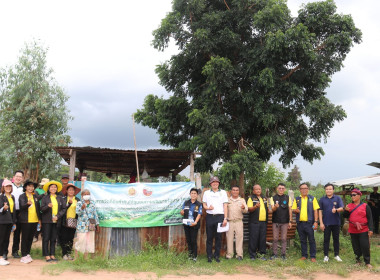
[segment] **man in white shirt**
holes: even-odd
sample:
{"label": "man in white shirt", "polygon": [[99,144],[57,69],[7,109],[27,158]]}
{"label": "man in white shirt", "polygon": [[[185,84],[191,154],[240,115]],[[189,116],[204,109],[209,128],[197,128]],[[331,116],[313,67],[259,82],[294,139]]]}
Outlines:
{"label": "man in white shirt", "polygon": [[[224,190],[220,190],[219,187],[220,182],[217,176],[212,176],[210,180],[211,189],[204,192],[203,199],[203,208],[207,211],[206,222],[206,232],[207,236],[206,249],[208,260],[208,262],[212,262],[212,257],[214,256],[216,262],[220,263],[221,236],[221,233],[217,233],[217,229],[219,222],[222,226],[226,226],[227,222],[227,211],[228,199],[227,194]],[[215,249],[213,256],[212,251],[213,243],[215,238]]]}
{"label": "man in white shirt", "polygon": [[[13,189],[12,193],[15,198],[15,204],[16,214],[18,218],[20,208],[19,205],[19,197],[23,192],[24,171],[18,170],[14,173],[13,182]],[[15,258],[20,258],[20,255],[18,254],[20,243],[21,226],[20,225],[18,221],[16,224],[16,229],[13,234],[12,256]]]}

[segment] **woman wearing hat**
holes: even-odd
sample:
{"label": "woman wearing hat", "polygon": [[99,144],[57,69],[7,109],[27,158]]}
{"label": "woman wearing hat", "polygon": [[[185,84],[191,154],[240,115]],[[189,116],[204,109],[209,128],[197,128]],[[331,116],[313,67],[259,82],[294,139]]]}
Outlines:
{"label": "woman wearing hat", "polygon": [[57,236],[57,225],[65,213],[66,204],[61,196],[56,194],[62,190],[61,182],[55,181],[50,181],[44,185],[43,189],[47,193],[41,200],[41,204],[42,236],[42,246],[43,254],[47,262],[58,261],[55,257],[55,248]]}
{"label": "woman wearing hat", "polygon": [[0,265],[7,265],[10,263],[6,259],[6,255],[7,249],[9,245],[9,240],[13,225],[15,226],[16,221],[15,200],[14,196],[11,194],[13,189],[11,181],[5,179],[2,183],[0,199]]}
{"label": "woman wearing hat", "polygon": [[63,200],[66,204],[65,213],[61,220],[62,220],[61,226],[59,232],[58,232],[60,244],[62,249],[62,256],[64,260],[73,260],[71,255],[73,244],[73,240],[75,235],[76,229],[77,220],[76,207],[78,201],[75,196],[80,192],[79,188],[72,184],[68,184],[65,189],[62,190],[62,194],[64,195]]}
{"label": "woman wearing hat", "polygon": [[373,227],[372,214],[370,208],[366,203],[362,203],[360,199],[362,195],[361,191],[357,189],[353,189],[351,192],[352,203],[348,204],[345,209],[343,216],[349,220],[349,227],[348,232],[350,233],[353,250],[356,257],[357,263],[360,263],[360,259],[362,255],[364,259],[365,263],[368,268],[372,268],[370,261],[370,246],[369,237],[371,237],[373,233]]}
{"label": "woman wearing hat", "polygon": [[34,260],[30,257],[30,252],[33,240],[34,235],[37,229],[37,226],[40,222],[40,204],[39,206],[37,195],[34,194],[34,191],[38,184],[28,180],[25,183],[23,187],[24,193],[20,195],[19,200],[20,210],[18,218],[18,222],[20,223],[22,236],[21,241],[21,249],[22,257],[19,262],[25,263],[29,263]]}

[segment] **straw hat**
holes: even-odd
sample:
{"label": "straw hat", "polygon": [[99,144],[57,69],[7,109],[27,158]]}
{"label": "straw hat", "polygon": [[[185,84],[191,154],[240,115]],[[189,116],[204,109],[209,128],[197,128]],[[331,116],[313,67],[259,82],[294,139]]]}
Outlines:
{"label": "straw hat", "polygon": [[81,189],[77,187],[73,184],[69,183],[66,187],[62,189],[62,193],[65,197],[67,194],[67,189],[70,187],[74,187],[74,196],[76,196],[81,190]]}
{"label": "straw hat", "polygon": [[39,184],[41,186],[43,186],[50,181],[48,178],[43,178]]}
{"label": "straw hat", "polygon": [[48,192],[49,187],[52,185],[56,185],[57,187],[57,192],[60,192],[62,189],[62,184],[60,182],[56,181],[52,180],[54,181],[50,181],[43,186],[43,190],[46,192]]}

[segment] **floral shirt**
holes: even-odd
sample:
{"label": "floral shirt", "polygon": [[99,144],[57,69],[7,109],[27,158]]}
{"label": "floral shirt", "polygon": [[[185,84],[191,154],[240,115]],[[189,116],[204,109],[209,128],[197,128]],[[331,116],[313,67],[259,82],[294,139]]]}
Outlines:
{"label": "floral shirt", "polygon": [[85,233],[89,231],[89,223],[90,225],[89,219],[92,219],[91,218],[96,220],[96,225],[99,225],[99,221],[98,216],[96,211],[96,207],[94,201],[91,201],[83,211],[81,208],[83,204],[82,200],[78,202],[77,203],[76,208],[76,212],[78,216],[76,232],[81,233]]}

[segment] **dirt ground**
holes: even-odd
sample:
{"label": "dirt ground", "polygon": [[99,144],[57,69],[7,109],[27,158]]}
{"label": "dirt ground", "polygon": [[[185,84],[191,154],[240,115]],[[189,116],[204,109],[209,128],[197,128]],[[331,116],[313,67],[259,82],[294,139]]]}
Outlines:
{"label": "dirt ground", "polygon": [[[214,275],[192,275],[186,276],[168,275],[158,278],[156,274],[147,272],[136,273],[126,272],[118,272],[98,271],[94,273],[87,273],[67,271],[57,275],[43,274],[43,267],[47,265],[54,265],[53,263],[49,264],[42,260],[35,260],[31,263],[27,264],[20,263],[19,259],[15,259],[10,256],[8,260],[10,265],[0,267],[0,280],[18,280],[22,279],[29,280],[64,280],[68,279],[72,280],[76,279],[85,280],[122,280],[126,279],[147,280],[161,279],[166,280],[180,279],[187,280],[191,279],[202,280],[209,280],[213,279],[222,280],[249,280],[253,279],[258,280],[272,280],[276,278],[262,273],[262,271],[253,272],[252,274],[243,274],[227,275],[219,273]],[[313,280],[380,280],[380,274],[367,272],[354,272],[350,276],[346,278],[335,275],[320,273],[312,275]],[[306,278],[297,277],[290,275],[285,279],[297,280],[301,280]],[[42,245],[40,239],[37,243],[33,243],[33,247],[41,247]],[[308,275],[308,279],[310,279],[310,275]]]}
{"label": "dirt ground", "polygon": [[[36,280],[46,280],[44,279],[55,280],[77,279],[86,280],[112,280],[116,279],[120,280],[125,279],[136,279],[147,280],[160,279],[164,280],[183,279],[212,280],[210,279],[227,280],[237,279],[242,280],[249,280],[253,279],[258,280],[272,280],[275,278],[264,275],[260,272],[256,274],[245,274],[227,275],[221,274],[196,276],[192,275],[187,276],[167,275],[159,278],[153,273],[141,273],[135,274],[127,272],[113,272],[99,271],[95,273],[65,272],[58,275],[54,275],[42,274],[42,267],[46,265],[55,265],[53,264],[47,264],[42,260],[36,260],[29,264],[23,264],[13,258],[9,258],[11,264],[0,268],[0,280],[17,280],[21,279]],[[343,280],[347,279],[354,280],[380,280],[380,273],[356,272],[345,278],[335,275],[320,273],[313,276],[314,280]],[[304,278],[290,276],[286,279],[297,280],[301,280]]]}

